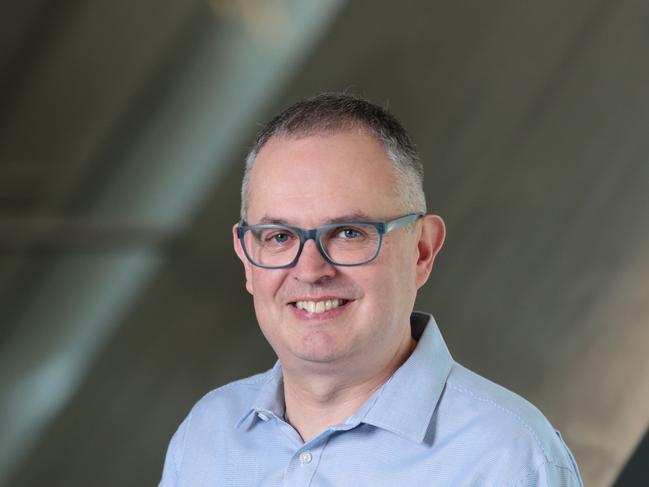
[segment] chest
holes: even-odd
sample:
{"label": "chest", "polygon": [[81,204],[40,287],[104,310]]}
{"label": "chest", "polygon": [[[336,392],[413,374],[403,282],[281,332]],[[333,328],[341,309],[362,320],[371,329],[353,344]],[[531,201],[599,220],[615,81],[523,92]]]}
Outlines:
{"label": "chest", "polygon": [[496,454],[472,453],[466,445],[417,443],[376,427],[363,425],[348,431],[336,431],[325,434],[304,445],[290,426],[270,421],[254,430],[231,435],[216,436],[189,447],[185,453],[178,487],[303,487],[449,486],[453,487],[495,485],[504,461]]}

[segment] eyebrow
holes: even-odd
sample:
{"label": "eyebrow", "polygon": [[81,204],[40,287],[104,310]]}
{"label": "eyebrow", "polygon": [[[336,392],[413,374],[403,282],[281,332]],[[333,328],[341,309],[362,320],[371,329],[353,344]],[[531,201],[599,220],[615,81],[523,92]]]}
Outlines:
{"label": "eyebrow", "polygon": [[[323,224],[324,225],[343,222],[362,221],[375,221],[365,213],[359,211],[347,214],[326,220]],[[295,225],[282,218],[275,218],[271,216],[263,216],[258,223],[263,224],[272,224],[288,226],[295,226]]]}

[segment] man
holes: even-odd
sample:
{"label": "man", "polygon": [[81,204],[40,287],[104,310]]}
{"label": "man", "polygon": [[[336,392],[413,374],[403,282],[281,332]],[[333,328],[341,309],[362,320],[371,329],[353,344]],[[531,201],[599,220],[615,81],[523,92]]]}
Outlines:
{"label": "man", "polygon": [[426,282],[446,234],[442,218],[426,214],[422,165],[403,128],[388,112],[362,99],[346,94],[325,94],[299,102],[272,120],[260,134],[247,160],[243,183],[241,222],[233,227],[234,249],[244,265],[247,291],[252,294],[260,328],[280,360],[271,371],[218,388],[199,401],[173,437],[167,454],[161,486],[406,486],[580,486],[581,481],[571,453],[541,413],[523,399],[461,367],[452,360],[432,316],[412,311],[418,289]]}

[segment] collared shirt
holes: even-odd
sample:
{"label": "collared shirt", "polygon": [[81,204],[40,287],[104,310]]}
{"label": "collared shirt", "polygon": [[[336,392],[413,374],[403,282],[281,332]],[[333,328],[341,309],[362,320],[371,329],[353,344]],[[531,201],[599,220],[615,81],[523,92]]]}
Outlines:
{"label": "collared shirt", "polygon": [[574,459],[559,435],[537,409],[519,396],[473,373],[454,362],[431,315],[414,312],[411,319],[413,337],[418,340],[417,347],[405,363],[355,413],[340,424],[329,427],[306,443],[286,420],[281,363],[277,363],[270,371],[226,385],[209,393],[198,402],[173,437],[168,450],[160,487],[271,486],[275,487],[450,486],[529,486],[576,487],[582,485]]}

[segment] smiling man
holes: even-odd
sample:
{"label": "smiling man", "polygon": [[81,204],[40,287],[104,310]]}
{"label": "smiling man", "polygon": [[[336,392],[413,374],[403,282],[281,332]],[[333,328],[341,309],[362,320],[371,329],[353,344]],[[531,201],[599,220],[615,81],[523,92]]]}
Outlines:
{"label": "smiling man", "polygon": [[259,326],[279,359],[272,370],[216,389],[199,401],[171,440],[160,485],[164,487],[251,486],[578,486],[582,483],[570,452],[543,415],[525,400],[454,363],[431,315],[412,311],[418,289],[426,283],[446,235],[442,218],[426,214],[422,167],[417,153],[400,123],[384,109],[349,94],[324,94],[297,103],[266,124],[247,159],[243,183],[241,221],[233,227],[234,249],[244,265],[247,291],[252,295]]}

